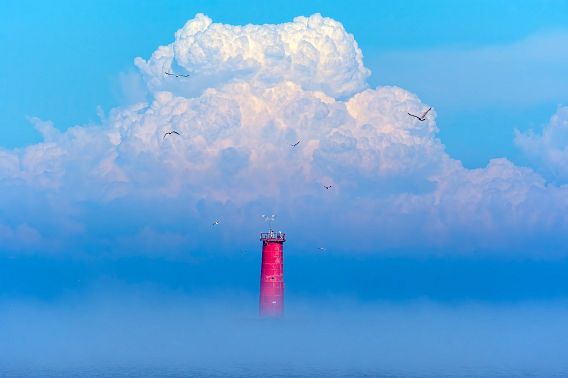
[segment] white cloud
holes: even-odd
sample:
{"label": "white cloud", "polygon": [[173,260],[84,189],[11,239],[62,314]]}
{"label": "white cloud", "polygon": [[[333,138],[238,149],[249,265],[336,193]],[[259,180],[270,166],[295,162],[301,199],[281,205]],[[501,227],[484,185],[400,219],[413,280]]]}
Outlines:
{"label": "white cloud", "polygon": [[147,62],[137,57],[136,64],[144,74],[151,89],[161,88],[168,78],[164,74],[164,70],[170,71],[178,69],[196,76],[211,76],[221,81],[241,79],[249,81],[257,81],[270,85],[286,81],[291,81],[308,90],[320,90],[333,97],[347,96],[366,88],[366,79],[371,72],[363,66],[362,53],[352,35],[347,33],[339,22],[316,14],[309,17],[296,17],[293,22],[276,25],[256,25],[236,26],[213,23],[211,19],[199,13],[195,18],[187,22],[175,35],[175,41],[169,45],[159,47]]}
{"label": "white cloud", "polygon": [[[221,247],[212,243],[235,246],[233,231],[256,232],[263,226],[258,215],[268,211],[280,213],[283,225],[294,231],[300,244],[324,232],[337,248],[347,250],[381,250],[397,248],[459,250],[522,250],[542,237],[566,242],[567,188],[550,185],[531,169],[519,167],[504,159],[495,159],[484,169],[469,170],[447,155],[437,135],[435,108],[424,123],[408,116],[407,112],[418,113],[429,107],[413,94],[399,87],[366,88],[367,71],[362,64],[361,53],[353,39],[338,22],[316,15],[285,24],[241,27],[217,24],[200,14],[176,33],[176,42],[155,51],[149,61],[136,60],[153,92],[151,102],[114,109],[97,125],[77,126],[60,133],[48,122],[33,120],[45,141],[17,150],[0,150],[0,183],[7,192],[40,190],[45,206],[55,221],[49,234],[80,246],[94,229],[100,230],[88,242],[91,247],[121,246],[135,251],[137,239],[145,252],[173,236],[172,249]],[[166,86],[161,65],[173,63],[197,76],[206,89],[195,95],[182,90],[190,82],[177,78],[178,87]],[[218,240],[203,238],[213,218],[223,217]],[[207,74],[218,70],[227,72],[231,80],[208,82]],[[13,224],[14,210],[0,214],[0,222]],[[332,191],[322,191],[322,182],[335,186]],[[165,131],[177,130],[181,135],[163,136]],[[353,235],[364,235],[353,247]],[[102,232],[97,218],[106,217]],[[301,139],[299,147],[289,146]]]}
{"label": "white cloud", "polygon": [[542,134],[536,134],[533,130],[523,133],[516,130],[515,135],[515,143],[527,156],[545,174],[561,182],[567,182],[568,178],[568,107],[559,107],[556,113],[552,117],[549,123],[543,127]]}
{"label": "white cloud", "polygon": [[544,242],[556,242],[559,235],[555,232],[568,229],[568,220],[564,215],[568,209],[568,187],[556,187],[548,185],[542,177],[530,169],[516,166],[506,159],[495,159],[490,161],[486,168],[469,170],[459,167],[444,172],[444,176],[437,179],[437,188],[432,198],[434,203],[428,204],[430,221],[426,222],[432,229],[434,235],[444,235],[444,239],[454,239],[454,243],[461,239],[463,249],[475,250],[477,248],[507,251],[507,248],[520,249],[529,247],[538,249],[529,252],[534,253],[542,252],[538,248],[547,249]]}

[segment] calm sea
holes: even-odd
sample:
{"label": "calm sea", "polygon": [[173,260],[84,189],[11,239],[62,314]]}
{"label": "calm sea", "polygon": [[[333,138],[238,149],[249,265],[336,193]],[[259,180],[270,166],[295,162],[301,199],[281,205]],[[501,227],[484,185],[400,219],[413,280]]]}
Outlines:
{"label": "calm sea", "polygon": [[110,368],[78,368],[65,370],[44,368],[26,368],[0,369],[0,376],[10,378],[46,377],[51,378],[84,377],[88,378],[125,377],[147,377],[182,378],[188,377],[201,378],[218,378],[222,377],[247,378],[275,378],[286,377],[333,378],[368,377],[391,378],[474,378],[478,377],[505,378],[559,378],[568,377],[568,372],[549,372],[505,370],[467,370],[447,372],[441,371],[432,371],[423,373],[415,372],[403,372],[369,371],[355,369],[347,370],[309,369],[280,369],[276,372],[263,369],[249,369],[245,368],[220,370],[181,368],[177,369],[163,368],[116,367]]}

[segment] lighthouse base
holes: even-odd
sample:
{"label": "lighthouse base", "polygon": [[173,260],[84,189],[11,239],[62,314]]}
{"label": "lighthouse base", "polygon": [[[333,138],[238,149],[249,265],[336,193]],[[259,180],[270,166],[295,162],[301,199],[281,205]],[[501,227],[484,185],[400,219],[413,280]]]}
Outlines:
{"label": "lighthouse base", "polygon": [[265,317],[278,317],[283,314],[284,286],[283,282],[270,283],[269,282],[265,283],[261,283],[261,288],[260,303],[259,312],[260,316]]}

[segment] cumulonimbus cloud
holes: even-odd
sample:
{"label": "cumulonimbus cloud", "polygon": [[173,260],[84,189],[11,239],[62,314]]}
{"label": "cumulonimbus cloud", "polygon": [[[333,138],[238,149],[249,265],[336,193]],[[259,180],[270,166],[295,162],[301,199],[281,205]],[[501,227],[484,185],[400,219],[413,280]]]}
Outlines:
{"label": "cumulonimbus cloud", "polygon": [[349,96],[365,88],[370,71],[363,65],[362,54],[353,36],[345,31],[341,23],[317,14],[310,17],[296,17],[293,22],[276,25],[255,25],[237,26],[213,23],[211,19],[201,13],[188,22],[175,34],[176,40],[168,45],[159,47],[148,61],[138,58],[134,61],[146,78],[151,89],[155,90],[161,87],[168,81],[164,74],[164,70],[171,71],[180,70],[191,75],[203,76],[227,80],[243,79],[268,85],[285,81],[293,82],[308,90],[319,90],[331,96]]}
{"label": "cumulonimbus cloud", "polygon": [[545,125],[540,135],[531,130],[525,133],[516,131],[515,138],[515,143],[536,166],[540,170],[546,175],[565,184],[568,179],[568,107],[564,106],[558,108],[557,112],[552,116],[549,123]]}
{"label": "cumulonimbus cloud", "polygon": [[[427,109],[417,96],[399,87],[367,88],[368,71],[362,63],[362,54],[354,39],[339,22],[316,15],[280,25],[238,26],[218,24],[199,14],[176,33],[173,43],[158,48],[149,60],[135,59],[151,94],[151,101],[113,109],[98,125],[78,126],[61,133],[48,122],[33,120],[45,141],[16,150],[0,150],[0,183],[5,193],[25,193],[41,207],[18,213],[10,194],[0,200],[3,210],[0,219],[13,251],[31,247],[16,240],[25,226],[36,231],[38,241],[47,234],[70,243],[51,243],[64,249],[89,242],[89,248],[112,249],[128,239],[128,249],[134,251],[136,235],[162,235],[175,241],[172,249],[203,249],[238,244],[233,235],[253,235],[262,225],[259,215],[267,211],[279,213],[281,224],[293,232],[299,243],[313,241],[322,235],[338,249],[363,252],[389,249],[526,251],[545,237],[554,251],[560,251],[568,226],[564,218],[568,205],[568,188],[549,184],[531,169],[519,167],[504,159],[494,159],[486,168],[469,170],[448,155],[437,135],[435,108],[422,123],[407,115]],[[223,218],[218,246],[203,236],[214,216]],[[171,78],[163,70],[189,72],[190,78]],[[331,191],[322,191],[322,183],[334,185]],[[163,135],[174,129],[182,135]],[[190,90],[194,84],[202,88],[197,92]]]}

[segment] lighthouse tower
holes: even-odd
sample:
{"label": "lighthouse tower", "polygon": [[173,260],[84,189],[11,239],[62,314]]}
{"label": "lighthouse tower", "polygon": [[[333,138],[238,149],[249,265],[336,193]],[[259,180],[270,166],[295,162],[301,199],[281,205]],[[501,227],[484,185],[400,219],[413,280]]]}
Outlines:
{"label": "lighthouse tower", "polygon": [[261,317],[277,317],[283,314],[284,287],[283,266],[283,244],[285,241],[285,234],[281,232],[275,232],[270,227],[269,232],[261,233],[262,249],[261,278],[260,276],[260,295],[259,312]]}

